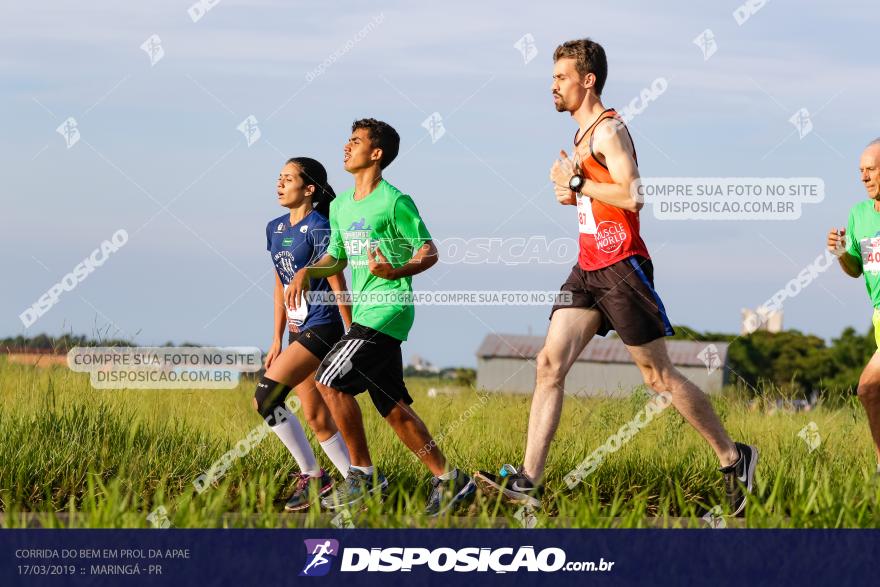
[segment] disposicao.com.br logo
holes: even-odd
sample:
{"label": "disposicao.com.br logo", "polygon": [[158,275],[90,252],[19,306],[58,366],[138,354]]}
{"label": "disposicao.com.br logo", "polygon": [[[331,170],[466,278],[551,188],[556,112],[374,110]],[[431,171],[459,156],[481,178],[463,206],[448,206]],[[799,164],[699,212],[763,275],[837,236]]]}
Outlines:
{"label": "disposicao.com.br logo", "polygon": [[[610,571],[615,563],[602,558],[598,561],[567,561],[566,552],[560,548],[551,547],[536,551],[533,546],[526,545],[515,548],[511,547],[490,548],[486,547],[468,547],[457,549],[445,547],[432,549],[417,547],[406,547],[370,548],[348,547],[343,549],[339,571],[344,572],[410,572],[415,567],[424,567],[433,572],[484,572],[505,573],[521,571],[536,572],[581,571]],[[307,553],[306,564],[300,576],[325,576],[330,570],[331,562],[339,553],[338,541],[329,539],[305,540]]]}
{"label": "disposicao.com.br logo", "polygon": [[299,576],[322,576],[328,573],[331,567],[332,559],[338,555],[339,549],[339,544],[337,540],[333,539],[305,539],[304,541],[307,554],[306,563]]}

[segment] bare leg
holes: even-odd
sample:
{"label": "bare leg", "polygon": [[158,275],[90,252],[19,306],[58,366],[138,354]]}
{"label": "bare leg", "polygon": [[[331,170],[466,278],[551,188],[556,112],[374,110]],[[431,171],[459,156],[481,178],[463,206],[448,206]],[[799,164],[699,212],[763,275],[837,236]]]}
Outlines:
{"label": "bare leg", "polygon": [[385,418],[403,443],[428,467],[435,477],[446,473],[446,460],[439,448],[433,440],[425,424],[411,408],[398,400],[397,404]]}
{"label": "bare leg", "polygon": [[858,384],[858,397],[866,412],[878,459],[880,463],[880,352],[875,352],[863,371]]}
{"label": "bare leg", "polygon": [[668,356],[665,339],[661,338],[640,346],[626,346],[641,371],[645,382],[648,386],[659,393],[667,392],[671,393],[673,405],[710,445],[724,467],[738,461],[738,452],[715,412],[707,396],[695,385],[674,368]]}
{"label": "bare leg", "polygon": [[360,467],[370,467],[372,463],[367,444],[361,411],[355,397],[324,385],[317,382],[317,386],[329,409],[333,419],[342,434],[349,451],[351,464]]}
{"label": "bare leg", "polygon": [[526,449],[522,474],[537,482],[542,477],[550,445],[557,430],[564,398],[564,386],[566,375],[574,362],[601,325],[601,315],[598,311],[581,308],[561,308],[553,313],[544,346],[538,355],[536,384],[531,405]]}
{"label": "bare leg", "polygon": [[301,344],[294,342],[285,349],[274,361],[265,374],[268,378],[282,383],[290,387],[296,387],[314,372],[321,361],[316,357]]}
{"label": "bare leg", "polygon": [[301,402],[303,415],[319,442],[324,442],[336,434],[338,430],[330,411],[323,399],[315,381],[313,372],[307,379],[294,388]]}
{"label": "bare leg", "polygon": [[320,363],[319,359],[299,343],[295,342],[283,351],[275,360],[266,373],[266,377],[294,388],[300,400],[304,417],[319,441],[324,441],[334,435],[337,431],[333,418],[318,389],[314,380],[315,372]]}

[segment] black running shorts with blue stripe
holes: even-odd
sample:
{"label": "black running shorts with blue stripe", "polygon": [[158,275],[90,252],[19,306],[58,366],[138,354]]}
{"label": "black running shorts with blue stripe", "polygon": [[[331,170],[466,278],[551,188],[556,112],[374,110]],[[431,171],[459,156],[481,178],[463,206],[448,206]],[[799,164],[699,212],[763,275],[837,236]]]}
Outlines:
{"label": "black running shorts with blue stripe", "polygon": [[576,264],[561,288],[561,293],[569,293],[571,303],[566,303],[559,297],[551,311],[551,315],[559,309],[568,308],[582,308],[595,309],[601,312],[603,320],[597,334],[604,335],[613,329],[626,345],[639,346],[665,336],[672,336],[674,332],[663,304],[653,285],[653,266],[649,259],[637,255],[629,257],[611,265],[597,270],[586,271]]}

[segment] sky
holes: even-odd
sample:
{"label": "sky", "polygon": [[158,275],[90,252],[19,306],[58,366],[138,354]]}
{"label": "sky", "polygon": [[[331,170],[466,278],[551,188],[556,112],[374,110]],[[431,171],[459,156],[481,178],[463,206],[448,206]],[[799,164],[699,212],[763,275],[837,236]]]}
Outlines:
{"label": "sky", "polygon": [[[820,178],[826,187],[823,201],[804,205],[797,220],[663,220],[647,205],[641,212],[643,236],[653,257],[656,287],[673,322],[701,330],[739,332],[741,309],[760,306],[823,253],[827,229],[845,225],[849,208],[866,197],[857,172],[860,152],[880,131],[880,69],[876,57],[877,8],[870,2],[768,2],[751,13],[738,2],[558,2],[554,4],[452,1],[433,6],[381,1],[318,3],[220,0],[214,3],[164,2],[5,3],[0,10],[0,98],[5,130],[0,134],[2,274],[0,336],[67,333],[124,337],[145,345],[187,341],[215,345],[268,347],[272,337],[272,265],[265,247],[265,223],[285,212],[276,204],[276,177],[288,156],[311,156],[323,162],[337,193],[354,185],[342,166],[342,149],[354,119],[371,116],[391,123],[402,137],[400,156],[385,172],[386,179],[413,197],[441,251],[441,263],[413,280],[416,290],[557,290],[575,261],[575,251],[499,262],[462,263],[446,245],[459,239],[573,243],[577,235],[576,210],[556,203],[547,173],[560,149],[569,149],[576,124],[567,114],[554,111],[550,91],[553,49],[565,40],[587,36],[604,45],[610,66],[602,101],[621,110],[661,77],[667,88],[629,122],[644,177]],[[548,324],[549,305],[521,306],[420,306],[403,357],[418,354],[439,366],[474,365],[476,348],[488,332],[543,335]],[[830,339],[848,325],[866,331],[872,312],[863,284],[831,266],[784,303],[784,325]],[[19,315],[121,228],[129,239],[26,329]],[[709,28],[715,46],[709,58],[694,40]],[[808,111],[810,129],[789,121],[802,107]],[[249,137],[238,128],[250,117],[256,121]],[[443,127],[425,124],[436,112]]]}

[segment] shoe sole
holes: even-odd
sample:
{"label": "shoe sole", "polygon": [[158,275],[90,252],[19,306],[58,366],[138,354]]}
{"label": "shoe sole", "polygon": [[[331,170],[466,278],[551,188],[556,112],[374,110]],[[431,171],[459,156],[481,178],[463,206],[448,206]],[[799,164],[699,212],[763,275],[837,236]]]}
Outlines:
{"label": "shoe sole", "polygon": [[745,510],[748,494],[751,494],[753,487],[754,475],[759,456],[759,453],[757,448],[753,446],[748,446],[752,454],[746,474],[746,494],[743,495],[743,499],[739,506],[731,515],[733,517],[737,516]]}
{"label": "shoe sole", "polygon": [[433,514],[429,514],[429,517],[438,517],[443,515],[455,507],[461,504],[467,498],[475,495],[477,487],[475,480],[472,477],[467,484],[454,496],[447,505]]}
{"label": "shoe sole", "polygon": [[477,483],[483,492],[492,495],[500,495],[505,498],[506,502],[516,505],[522,505],[536,508],[540,507],[541,501],[526,494],[502,487],[490,479],[477,472],[473,478]]}
{"label": "shoe sole", "polygon": [[[291,506],[285,505],[284,510],[286,512],[293,512],[302,511],[307,509],[311,506],[311,502],[307,501],[300,505],[295,506]],[[326,495],[334,486],[334,482],[330,482],[330,483],[324,486],[319,492],[319,498]],[[319,501],[319,505],[321,505],[320,502],[320,498]]]}
{"label": "shoe sole", "polygon": [[749,468],[747,472],[747,491],[751,494],[753,487],[754,476],[756,467],[759,457],[759,452],[757,448],[753,446],[749,446],[753,454],[753,458],[750,462]]}
{"label": "shoe sole", "polygon": [[[363,501],[365,496],[362,495],[355,500],[343,504],[331,503],[325,503],[321,500],[320,504],[324,509],[333,510],[343,509],[351,506]],[[372,487],[367,493],[367,495],[373,495],[378,491],[383,494],[388,487],[388,481],[386,477],[382,483],[377,486]]]}

